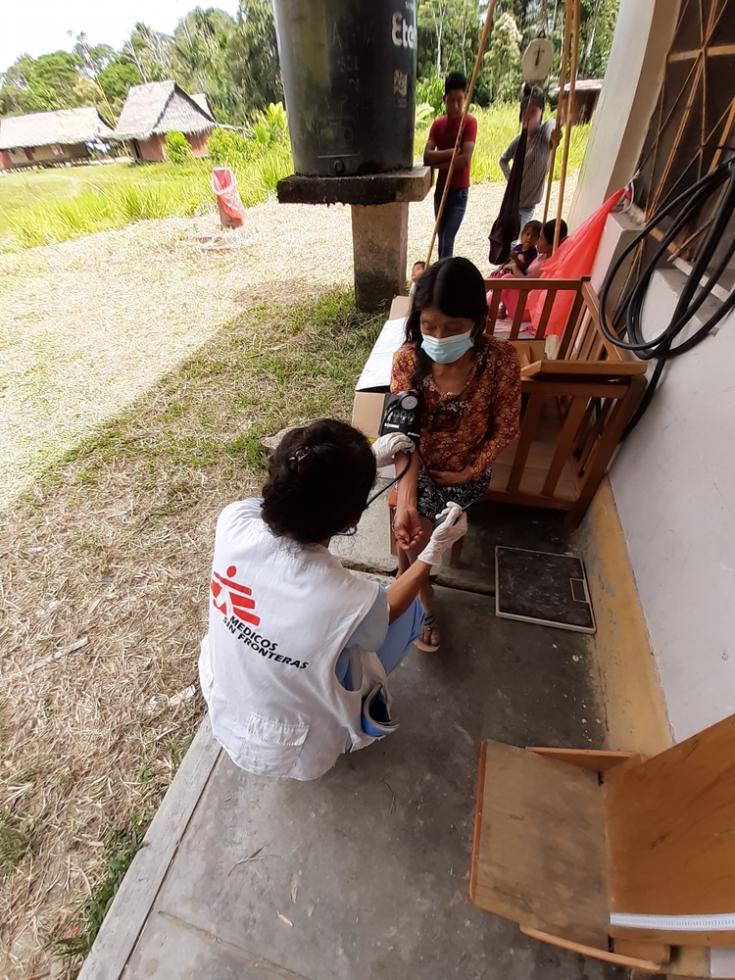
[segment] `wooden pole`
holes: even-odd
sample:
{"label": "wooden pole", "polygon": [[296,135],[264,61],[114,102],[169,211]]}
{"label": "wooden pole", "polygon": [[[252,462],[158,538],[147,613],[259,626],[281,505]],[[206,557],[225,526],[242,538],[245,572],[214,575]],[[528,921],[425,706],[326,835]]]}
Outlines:
{"label": "wooden pole", "polygon": [[[567,77],[571,31],[570,27],[571,19],[570,7],[567,3],[565,10],[562,39],[562,46],[560,54],[559,85],[559,90],[556,115],[556,131],[560,133],[563,117],[564,93]],[[545,224],[548,219],[557,148],[555,144],[552,149],[550,167],[548,177],[542,224]]]}
{"label": "wooden pole", "polygon": [[494,15],[497,0],[490,0],[488,7],[478,50],[467,91],[459,126],[448,169],[441,199],[426,259],[426,267],[430,265],[434,246],[443,214],[449,187],[455,167],[456,158],[461,146],[462,136],[465,122],[474,93],[477,79],[484,55]]}
{"label": "wooden pole", "polygon": [[556,251],[559,241],[564,199],[564,193],[573,124],[573,117],[579,47],[580,19],[580,0],[573,0],[572,14],[571,61],[569,85],[569,96],[565,104],[571,107],[568,117],[564,142],[559,192],[559,196],[552,254]]}

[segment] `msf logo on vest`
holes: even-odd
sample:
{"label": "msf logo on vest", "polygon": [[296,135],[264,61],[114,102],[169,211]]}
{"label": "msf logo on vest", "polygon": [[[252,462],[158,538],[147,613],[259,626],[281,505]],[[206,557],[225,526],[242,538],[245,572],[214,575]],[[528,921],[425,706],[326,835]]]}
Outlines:
{"label": "msf logo on vest", "polygon": [[226,569],[226,576],[220,575],[217,571],[213,572],[210,588],[212,594],[214,607],[225,616],[231,614],[241,621],[256,626],[260,625],[260,618],[255,613],[255,602],[252,596],[252,590],[236,581],[235,576],[237,572],[236,566],[232,565]]}

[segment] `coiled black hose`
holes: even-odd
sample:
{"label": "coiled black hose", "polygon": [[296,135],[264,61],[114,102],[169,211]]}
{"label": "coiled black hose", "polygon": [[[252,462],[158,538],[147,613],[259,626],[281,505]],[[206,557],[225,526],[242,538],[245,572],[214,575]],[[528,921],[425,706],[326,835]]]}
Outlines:
{"label": "coiled black hose", "polygon": [[[715,169],[662,205],[642,230],[621,253],[609,270],[600,291],[600,321],[602,330],[608,341],[618,347],[632,352],[639,358],[656,362],[643,398],[637,410],[628,425],[623,438],[633,430],[645,413],[654,395],[666,363],[698,345],[735,306],[735,288],[705,322],[684,340],[676,341],[711,293],[735,253],[735,233],[725,247],[715,268],[707,276],[707,271],[735,209],[735,157],[718,165]],[[668,258],[668,246],[702,207],[709,197],[717,193],[723,194],[669,323],[657,336],[649,340],[645,338],[642,326],[642,313],[648,289],[655,271],[662,258]],[[671,225],[619,303],[611,319],[606,314],[607,298],[613,282],[628,256],[650,235],[653,228],[672,215]]]}

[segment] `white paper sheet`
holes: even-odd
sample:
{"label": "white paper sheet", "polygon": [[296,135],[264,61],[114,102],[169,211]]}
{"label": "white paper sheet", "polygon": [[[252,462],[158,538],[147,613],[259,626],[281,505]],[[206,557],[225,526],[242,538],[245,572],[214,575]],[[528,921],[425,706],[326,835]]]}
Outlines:
{"label": "white paper sheet", "polygon": [[386,321],[366,362],[356,386],[357,391],[388,389],[390,385],[390,381],[393,356],[395,352],[404,342],[405,330],[405,317]]}

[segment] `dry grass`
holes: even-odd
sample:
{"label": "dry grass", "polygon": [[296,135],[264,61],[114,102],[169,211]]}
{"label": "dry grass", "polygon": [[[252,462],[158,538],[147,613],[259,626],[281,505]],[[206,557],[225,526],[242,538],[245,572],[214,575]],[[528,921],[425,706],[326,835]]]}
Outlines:
{"label": "dry grass", "polygon": [[304,307],[252,309],[223,329],[201,350],[118,417],[81,444],[16,503],[0,539],[2,618],[0,625],[1,754],[0,769],[0,975],[13,980],[46,970],[58,977],[65,968],[59,945],[84,950],[142,829],[172,777],[202,711],[198,696],[169,700],[195,683],[197,646],[204,627],[214,517],[228,500],[254,492],[260,483],[260,439],[284,425],[323,414],[349,415],[352,385],[380,324],[355,313],[350,295],[338,291]]}
{"label": "dry grass", "polygon": [[[297,300],[324,288],[350,283],[352,272],[351,211],[346,207],[281,206],[271,201],[250,210],[244,232],[222,236],[213,217],[145,222],[56,245],[0,257],[0,419],[0,506],[8,502],[42,469],[59,458],[67,448],[127,405],[210,337],[231,317],[257,301]],[[503,185],[485,184],[471,188],[468,211],[457,239],[457,252],[473,259],[481,269],[487,270],[487,235],[502,198]],[[433,223],[432,196],[410,208],[409,263],[425,254]],[[570,178],[567,200],[571,200],[575,178]]]}

